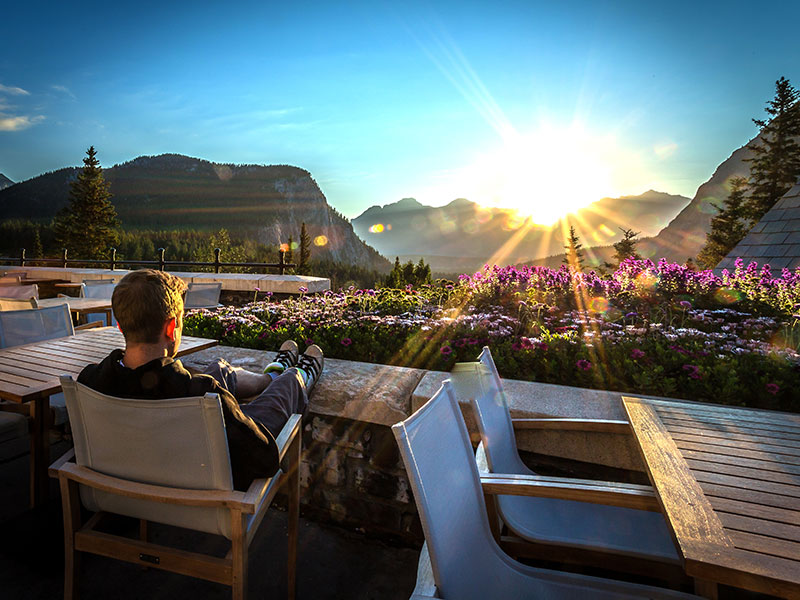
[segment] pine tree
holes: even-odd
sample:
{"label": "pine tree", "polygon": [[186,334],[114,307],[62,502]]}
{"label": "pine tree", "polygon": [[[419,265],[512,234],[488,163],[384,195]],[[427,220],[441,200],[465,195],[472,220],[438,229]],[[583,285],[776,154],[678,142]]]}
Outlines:
{"label": "pine tree", "polygon": [[723,206],[713,204],[718,212],[711,220],[711,229],[707,235],[706,242],[697,257],[697,262],[705,268],[713,268],[737,245],[750,229],[750,224],[746,218],[747,202],[745,196],[748,186],[747,178],[735,177],[730,180],[731,191]]}
{"label": "pine tree", "polygon": [[309,275],[309,265],[311,250],[310,248],[311,244],[311,239],[308,233],[304,221],[301,226],[300,241],[300,254],[299,263],[297,271],[299,275]]}
{"label": "pine tree", "polygon": [[37,225],[34,231],[33,248],[33,258],[44,258],[44,253],[43,246],[41,238],[40,227]]}
{"label": "pine tree", "polygon": [[747,203],[748,216],[755,223],[795,184],[800,174],[800,117],[800,93],[782,76],[776,83],[776,91],[774,99],[769,101],[765,110],[772,119],[766,120],[752,119],[760,129],[761,143],[755,143],[748,146],[755,156],[747,161],[751,162],[750,181],[750,197]]}
{"label": "pine tree", "polygon": [[579,240],[580,239],[575,230],[574,226],[570,226],[568,243],[564,248],[566,251],[566,255],[562,262],[567,265],[568,265],[571,270],[582,271],[584,259],[581,251],[582,245]]}
{"label": "pine tree", "polygon": [[631,229],[626,229],[620,228],[623,234],[623,238],[613,245],[615,252],[614,256],[618,264],[628,258],[640,258],[640,255],[636,251],[636,245],[638,242],[637,236],[642,232],[635,232]]}
{"label": "pine tree", "polygon": [[83,159],[84,165],[76,180],[70,183],[69,205],[59,212],[55,222],[56,242],[63,248],[67,248],[73,257],[82,258],[105,258],[110,248],[118,244],[120,223],[113,205],[110,201],[112,195],[109,190],[110,184],[104,180],[102,170],[96,157],[96,152],[93,146],[87,150],[87,157]]}

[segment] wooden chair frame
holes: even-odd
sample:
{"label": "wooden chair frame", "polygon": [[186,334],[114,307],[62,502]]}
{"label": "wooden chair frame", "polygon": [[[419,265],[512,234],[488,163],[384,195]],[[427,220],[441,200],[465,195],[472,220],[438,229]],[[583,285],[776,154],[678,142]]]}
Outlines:
{"label": "wooden chair frame", "polygon": [[[301,415],[294,414],[277,437],[281,468],[273,478],[254,480],[247,491],[194,490],[145,484],[106,475],[74,463],[74,450],[71,450],[50,466],[49,475],[59,480],[64,522],[65,568],[64,599],[78,598],[78,579],[81,553],[85,552],[118,559],[152,568],[157,568],[231,586],[233,600],[244,600],[247,591],[248,549],[271,502],[281,485],[285,485],[288,498],[288,599],[295,598],[299,507],[299,468],[301,445]],[[96,513],[82,524],[79,484],[131,498],[187,506],[226,508],[230,510],[232,531],[231,550],[222,558],[167,547],[147,542],[147,521],[140,522],[140,539],[136,540],[95,530],[104,512]],[[248,524],[247,515],[253,515]]]}

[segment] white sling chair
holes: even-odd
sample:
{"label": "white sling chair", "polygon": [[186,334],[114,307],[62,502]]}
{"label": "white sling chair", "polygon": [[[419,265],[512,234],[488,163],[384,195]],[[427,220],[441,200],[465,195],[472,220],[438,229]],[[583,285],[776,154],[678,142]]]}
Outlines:
{"label": "white sling chair", "polygon": [[[158,400],[123,399],[104,395],[63,376],[60,381],[66,396],[75,448],[50,467],[50,475],[59,479],[63,505],[65,536],[65,599],[76,597],[78,582],[78,552],[93,553],[229,585],[235,600],[246,597],[248,548],[280,484],[287,482],[289,502],[288,575],[289,599],[294,597],[299,501],[300,415],[292,415],[277,438],[281,468],[273,478],[255,480],[246,492],[234,490],[224,421],[218,397],[214,393],[199,397]],[[223,559],[152,544],[146,541],[146,520],[224,536],[232,542],[231,552]],[[91,511],[104,511],[141,519],[143,539],[137,540],[95,531],[96,517],[81,525],[81,504]]]}
{"label": "white sling chair", "polygon": [[34,298],[38,300],[39,298],[38,287],[35,283],[28,285],[4,285],[0,286],[0,297],[4,298],[25,299]]}
{"label": "white sling chair", "polygon": [[218,307],[222,284],[220,283],[189,283],[186,293],[184,303],[185,310],[204,308],[210,309]]}
{"label": "white sling chair", "polygon": [[[111,299],[116,285],[113,280],[107,280],[84,280],[81,290],[81,295],[86,298],[95,299]],[[98,321],[111,326],[117,326],[117,321],[111,312],[111,322],[106,322],[106,314],[94,313],[87,314],[87,322],[93,322]]]}
{"label": "white sling chair", "polygon": [[595,599],[646,598],[696,598],[688,595],[647,586],[526,566],[506,555],[496,543],[490,528],[483,496],[484,492],[510,494],[541,494],[542,487],[535,481],[521,477],[504,481],[499,477],[487,477],[483,487],[462,415],[449,381],[445,382],[433,398],[406,420],[392,426],[408,474],[426,540],[420,560],[430,559],[430,568],[421,563],[420,574],[432,574],[433,584],[418,581],[413,598],[435,597],[456,600],[503,598],[571,599],[585,597]]}
{"label": "white sling chair", "polygon": [[[553,498],[507,496],[501,495],[494,499],[498,515],[510,534],[502,538],[507,549],[512,548],[521,555],[546,557],[574,562],[609,564],[609,558],[618,570],[671,579],[683,578],[679,557],[665,520],[654,501],[648,510]],[[469,399],[476,419],[482,442],[478,452],[479,464],[485,456],[484,468],[493,473],[516,474],[536,476],[522,461],[517,450],[514,428],[503,387],[489,349],[484,347],[477,363],[460,363],[453,368],[452,381],[459,400]],[[621,489],[653,491],[647,485],[609,484]],[[608,426],[615,430],[625,430],[627,423],[609,422]],[[564,482],[587,483],[587,481],[564,478],[552,478]],[[577,427],[581,421],[571,420],[569,426]],[[591,425],[598,426],[604,424],[596,421]],[[604,482],[588,481],[593,485]]]}

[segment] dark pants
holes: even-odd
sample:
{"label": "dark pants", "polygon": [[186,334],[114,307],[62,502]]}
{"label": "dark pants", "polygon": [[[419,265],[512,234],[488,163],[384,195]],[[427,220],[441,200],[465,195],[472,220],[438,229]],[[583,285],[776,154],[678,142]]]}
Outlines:
{"label": "dark pants", "polygon": [[[250,403],[240,405],[243,413],[268,429],[276,439],[292,413],[305,415],[308,404],[308,398],[302,379],[296,370],[292,367],[276,378]],[[235,396],[237,387],[236,378],[236,372],[232,366],[223,359],[219,359],[204,370],[204,374],[211,375],[220,385]]]}

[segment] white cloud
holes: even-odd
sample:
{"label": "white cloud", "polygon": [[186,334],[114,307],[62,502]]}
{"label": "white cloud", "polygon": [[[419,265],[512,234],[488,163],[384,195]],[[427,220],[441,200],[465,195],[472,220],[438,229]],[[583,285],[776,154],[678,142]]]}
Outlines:
{"label": "white cloud", "polygon": [[31,94],[29,92],[19,87],[7,86],[0,84],[0,93],[4,93],[12,95],[24,95],[26,96]]}
{"label": "white cloud", "polygon": [[52,89],[57,91],[63,93],[73,99],[77,99],[74,93],[65,86],[61,85],[51,85]]}
{"label": "white cloud", "polygon": [[26,116],[6,116],[0,115],[0,131],[18,131],[26,129],[44,120],[45,116],[36,116],[32,117]]}

